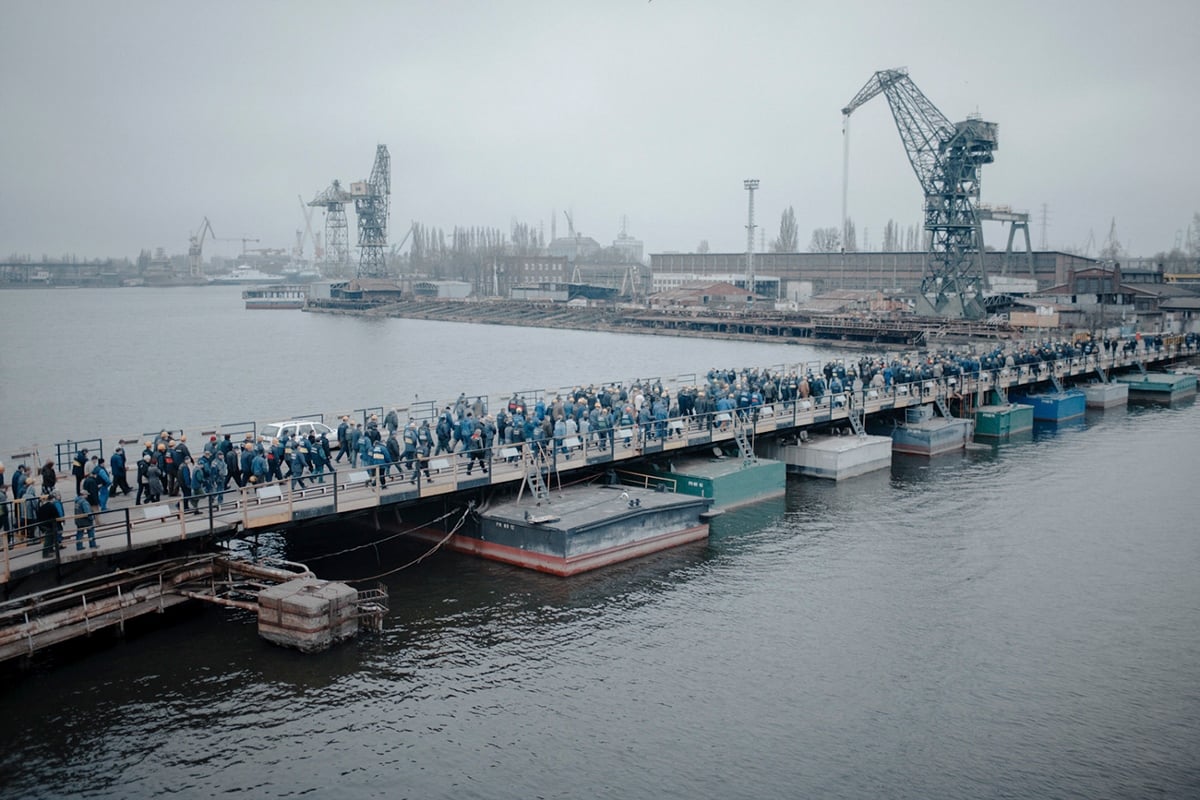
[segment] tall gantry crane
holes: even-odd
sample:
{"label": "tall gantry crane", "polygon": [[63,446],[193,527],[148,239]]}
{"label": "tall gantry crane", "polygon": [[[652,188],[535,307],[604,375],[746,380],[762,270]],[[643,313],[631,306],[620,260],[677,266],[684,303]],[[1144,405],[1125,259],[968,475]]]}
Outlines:
{"label": "tall gantry crane", "polygon": [[351,193],[344,190],[338,180],[334,180],[330,186],[316,195],[308,206],[325,208],[325,274],[332,276],[344,276],[349,269],[349,240],[345,206],[353,200]]}
{"label": "tall gantry crane", "polygon": [[188,252],[188,262],[189,276],[194,278],[201,277],[203,273],[202,250],[205,237],[210,236],[216,240],[215,234],[207,217],[206,216],[196,233],[190,236]]}
{"label": "tall gantry crane", "polygon": [[953,124],[928,100],[902,69],[877,71],[842,111],[846,127],[852,112],[881,93],[886,96],[910,162],[924,192],[925,230],[931,235],[917,312],[929,316],[978,318],[984,315],[981,297],[984,272],[982,230],[977,209],[980,186],[980,166],[993,161],[993,152],[998,146],[998,125],[973,116]]}
{"label": "tall gantry crane", "polygon": [[390,156],[386,145],[377,145],[377,150],[369,181],[352,183],[351,194],[354,199],[358,225],[360,258],[357,276],[361,278],[388,278],[388,270],[386,260],[387,236],[390,196]]}

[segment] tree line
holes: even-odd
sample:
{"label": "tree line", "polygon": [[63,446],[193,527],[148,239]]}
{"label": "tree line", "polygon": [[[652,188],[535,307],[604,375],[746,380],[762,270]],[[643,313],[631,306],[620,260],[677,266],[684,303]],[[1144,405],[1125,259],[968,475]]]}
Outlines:
{"label": "tree line", "polygon": [[[873,249],[866,228],[859,237],[853,219],[847,219],[844,231],[836,226],[830,226],[813,228],[807,251],[824,253],[841,252],[853,252]],[[903,227],[890,218],[884,228],[879,249],[885,252],[906,251],[921,251],[926,249],[926,237],[923,228],[917,225]],[[799,229],[793,207],[790,206],[781,213],[778,236],[771,241],[770,252],[799,252]],[[703,240],[698,252],[707,252],[707,240]]]}
{"label": "tree line", "polygon": [[424,274],[436,279],[466,280],[474,283],[481,279],[483,267],[489,267],[499,257],[509,255],[529,255],[543,252],[545,245],[544,238],[539,228],[526,223],[513,221],[507,235],[500,228],[476,226],[454,226],[448,233],[444,228],[414,222],[409,236],[411,240],[407,253],[393,257],[393,266],[405,271]]}

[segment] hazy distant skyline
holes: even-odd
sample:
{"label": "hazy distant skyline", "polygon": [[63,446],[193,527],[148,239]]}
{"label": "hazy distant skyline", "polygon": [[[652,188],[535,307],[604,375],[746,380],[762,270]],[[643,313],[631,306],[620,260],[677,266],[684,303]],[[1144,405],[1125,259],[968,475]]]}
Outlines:
{"label": "hazy distant skyline", "polygon": [[[757,178],[756,216],[770,246],[784,208],[794,206],[803,250],[814,228],[840,225],[843,145],[841,110],[876,70],[900,66],[951,121],[975,112],[1000,126],[996,162],[983,168],[982,201],[1031,211],[1034,246],[1040,245],[1042,203],[1049,208],[1049,247],[1102,247],[1114,217],[1120,241],[1133,256],[1171,249],[1200,207],[1200,163],[1189,144],[1200,123],[1195,84],[1200,4],[1183,2],[836,3],[607,0],[603,2],[363,2],[349,5],[311,2],[7,2],[0,31],[0,88],[6,180],[0,194],[0,254],[134,258],[143,247],[181,254],[206,215],[221,238],[259,238],[258,247],[291,248],[304,222],[297,194],[308,200],[336,178],[346,184],[369,175],[377,142],[388,145],[392,160],[391,243],[411,224],[508,228],[513,220],[551,228],[550,215],[572,209],[578,231],[608,245],[619,232],[622,215],[649,252],[694,250],[702,239],[716,252],[745,250],[746,178]],[[876,248],[889,218],[904,226],[920,224],[921,194],[883,96],[852,116],[848,213]],[[206,244],[205,255],[237,255],[239,241]],[[1003,248],[1006,231],[985,225],[986,242]]]}

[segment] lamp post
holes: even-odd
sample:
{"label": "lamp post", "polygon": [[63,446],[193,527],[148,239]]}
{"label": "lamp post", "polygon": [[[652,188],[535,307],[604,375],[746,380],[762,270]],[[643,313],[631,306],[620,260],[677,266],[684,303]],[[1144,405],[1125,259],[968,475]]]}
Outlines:
{"label": "lamp post", "polygon": [[743,184],[749,195],[747,233],[746,274],[747,289],[752,301],[755,294],[755,279],[753,261],[753,243],[755,226],[754,221],[754,192],[759,186],[759,179],[746,179]]}

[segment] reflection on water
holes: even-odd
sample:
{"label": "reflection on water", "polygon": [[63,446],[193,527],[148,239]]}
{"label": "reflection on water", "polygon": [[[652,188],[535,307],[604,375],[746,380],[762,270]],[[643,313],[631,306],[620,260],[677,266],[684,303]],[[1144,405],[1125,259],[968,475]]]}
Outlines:
{"label": "reflection on water", "polygon": [[[1011,798],[1192,796],[1200,782],[1197,747],[1200,724],[1200,543],[1195,534],[1195,454],[1200,444],[1200,411],[1194,403],[1089,414],[1081,424],[1033,431],[1026,438],[930,459],[896,456],[890,470],[839,483],[789,477],[786,498],[731,511],[713,520],[709,541],[570,579],[555,578],[444,551],[385,579],[392,601],[384,631],[309,657],[261,642],[249,613],[204,607],[108,640],[86,657],[52,654],[0,683],[0,797],[123,798],[175,796],[324,797],[786,797]],[[389,570],[428,549],[403,538],[324,559],[328,553],[385,536],[389,531],[346,525],[292,536],[261,535],[257,552],[308,562],[324,577],[361,578]],[[757,349],[743,349],[738,359],[758,363]],[[670,348],[707,347],[707,343],[670,342]]]}

